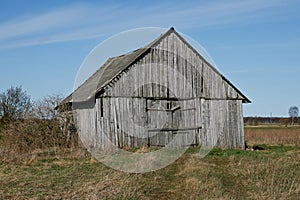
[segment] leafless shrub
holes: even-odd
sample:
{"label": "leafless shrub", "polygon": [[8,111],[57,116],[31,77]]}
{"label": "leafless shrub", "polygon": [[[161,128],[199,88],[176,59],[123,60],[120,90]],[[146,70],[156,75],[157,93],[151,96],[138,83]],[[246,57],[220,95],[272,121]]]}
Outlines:
{"label": "leafless shrub", "polygon": [[63,96],[58,94],[54,95],[50,95],[46,97],[45,97],[41,100],[36,101],[33,105],[33,113],[35,118],[49,120],[54,120],[58,118],[59,114],[58,110],[56,109],[55,109],[63,99]]}
{"label": "leafless shrub", "polygon": [[[59,112],[55,108],[62,100],[62,95],[53,95],[43,98],[42,100],[34,102],[29,109],[25,109],[27,114],[16,112],[18,117],[2,117],[0,125],[0,134],[2,137],[1,146],[16,153],[27,153],[37,149],[44,149],[52,147],[59,147],[66,148],[78,146],[78,140],[76,132],[70,129],[71,116],[69,112]],[[15,98],[13,95],[11,98]],[[10,100],[13,102],[16,100]]]}

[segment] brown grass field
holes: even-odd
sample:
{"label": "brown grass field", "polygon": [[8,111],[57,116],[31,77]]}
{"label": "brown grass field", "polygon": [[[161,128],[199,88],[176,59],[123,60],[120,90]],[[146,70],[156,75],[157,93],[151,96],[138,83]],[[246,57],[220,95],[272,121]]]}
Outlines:
{"label": "brown grass field", "polygon": [[245,141],[250,144],[259,144],[278,145],[295,145],[299,146],[300,144],[300,126],[287,126],[274,125],[272,126],[246,126],[245,129]]}
{"label": "brown grass field", "polygon": [[60,148],[37,149],[31,152],[19,154],[10,149],[4,149],[5,138],[0,139],[0,199],[132,199],[211,199],[299,199],[300,193],[300,127],[245,127],[245,139],[249,145],[259,144],[266,149],[261,151],[229,150],[215,148],[209,155],[202,159],[198,157],[199,148],[191,148],[180,158],[175,162],[167,167],[153,172],[142,174],[129,174],[111,169],[93,159],[84,149],[66,149]]}

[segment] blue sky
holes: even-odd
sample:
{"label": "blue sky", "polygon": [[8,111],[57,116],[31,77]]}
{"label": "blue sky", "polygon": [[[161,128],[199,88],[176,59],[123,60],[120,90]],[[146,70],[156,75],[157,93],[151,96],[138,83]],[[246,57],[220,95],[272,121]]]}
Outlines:
{"label": "blue sky", "polygon": [[60,0],[44,1],[0,0],[0,91],[4,91],[12,85],[22,85],[34,100],[48,95],[60,93],[66,95],[72,91],[77,72],[84,59],[95,46],[109,37],[120,32],[135,28],[146,27],[159,27],[168,28],[172,26],[177,30],[191,37],[205,47],[217,65],[218,69],[247,96],[251,99],[253,104],[244,105],[244,116],[276,116],[287,116],[289,106],[300,106],[299,82],[300,68],[299,64],[300,40],[300,1],[294,0],[257,0],[245,1],[239,0],[217,1],[192,1],[188,3],[181,1],[67,1]]}

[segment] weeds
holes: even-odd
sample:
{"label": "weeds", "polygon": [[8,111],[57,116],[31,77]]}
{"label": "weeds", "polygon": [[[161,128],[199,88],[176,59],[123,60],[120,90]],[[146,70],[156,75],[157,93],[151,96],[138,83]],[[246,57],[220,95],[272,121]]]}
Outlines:
{"label": "weeds", "polygon": [[15,165],[10,163],[0,164],[0,195],[0,199],[22,198],[80,199],[84,198],[91,199],[243,199],[247,198],[254,199],[296,199],[300,192],[300,159],[299,148],[286,146],[266,146],[270,151],[253,151],[214,149],[206,158],[198,159],[198,148],[191,148],[180,158],[168,167],[153,172],[142,174],[129,174],[113,170],[96,161],[91,160],[90,156],[82,150],[67,150],[57,149],[54,155],[54,149],[34,151],[35,158],[33,163]]}
{"label": "weeds", "polygon": [[[83,148],[67,148],[56,146],[34,149],[28,152],[21,152],[5,148],[6,137],[2,138],[0,149],[1,156],[0,167],[0,199],[297,199],[300,194],[300,147],[295,145],[278,145],[263,143],[267,140],[262,133],[257,133],[263,138],[252,138],[253,144],[260,147],[264,150],[256,151],[248,151],[237,149],[227,149],[215,148],[203,159],[198,158],[199,147],[190,147],[185,154],[172,164],[160,170],[143,174],[129,174],[111,169],[96,160]],[[140,154],[157,150],[157,148],[144,148],[129,150]],[[275,133],[273,129],[263,129],[266,134]],[[285,141],[283,137],[276,141]],[[252,137],[256,134],[250,133]]]}
{"label": "weeds", "polygon": [[245,141],[249,144],[263,144],[278,145],[282,144],[283,145],[296,145],[300,146],[300,127],[298,126],[284,127],[279,126],[275,126],[267,127],[259,126],[257,127],[246,127],[245,130]]}

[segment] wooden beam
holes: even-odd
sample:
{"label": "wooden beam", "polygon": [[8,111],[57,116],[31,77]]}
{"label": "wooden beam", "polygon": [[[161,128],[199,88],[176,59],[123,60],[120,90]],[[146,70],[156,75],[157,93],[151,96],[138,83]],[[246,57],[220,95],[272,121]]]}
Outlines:
{"label": "wooden beam", "polygon": [[148,132],[165,131],[177,131],[192,130],[197,130],[203,128],[200,126],[198,127],[194,127],[178,128],[162,128],[152,129],[148,129]]}

